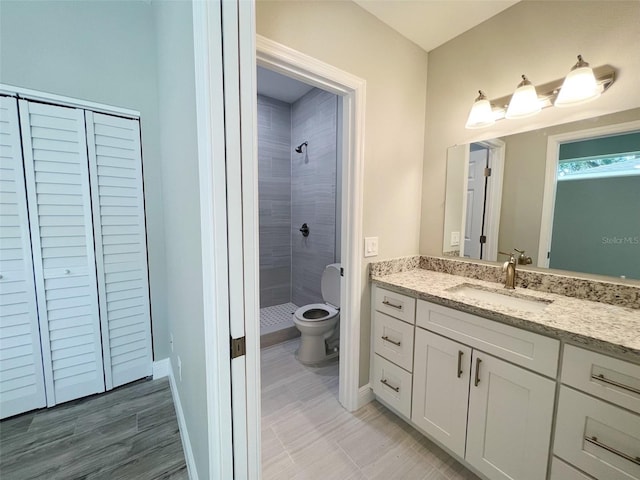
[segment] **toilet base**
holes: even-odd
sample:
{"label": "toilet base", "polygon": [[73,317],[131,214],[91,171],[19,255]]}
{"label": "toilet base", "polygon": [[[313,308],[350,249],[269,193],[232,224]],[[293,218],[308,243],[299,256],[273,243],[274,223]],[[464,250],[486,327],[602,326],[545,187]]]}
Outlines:
{"label": "toilet base", "polygon": [[317,336],[305,335],[301,335],[300,346],[295,353],[296,359],[301,363],[305,365],[313,366],[321,364],[339,356],[339,352],[337,349],[328,351],[326,342],[323,336]]}

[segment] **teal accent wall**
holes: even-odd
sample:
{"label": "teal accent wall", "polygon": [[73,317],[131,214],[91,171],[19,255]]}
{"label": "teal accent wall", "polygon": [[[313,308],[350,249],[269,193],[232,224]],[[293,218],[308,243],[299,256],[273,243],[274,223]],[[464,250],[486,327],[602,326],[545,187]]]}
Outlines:
{"label": "teal accent wall", "polygon": [[557,187],[550,260],[550,267],[559,269],[640,279],[640,176],[628,176],[566,181],[558,182]]}
{"label": "teal accent wall", "polygon": [[559,151],[559,159],[560,161],[605,155],[614,155],[623,153],[640,151],[640,131],[632,133],[617,135],[562,144]]}

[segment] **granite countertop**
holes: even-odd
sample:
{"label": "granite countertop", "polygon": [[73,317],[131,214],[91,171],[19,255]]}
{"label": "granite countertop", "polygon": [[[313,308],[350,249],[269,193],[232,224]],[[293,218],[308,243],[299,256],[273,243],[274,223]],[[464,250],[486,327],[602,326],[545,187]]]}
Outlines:
{"label": "granite countertop", "polygon": [[[640,364],[640,310],[574,298],[556,294],[519,288],[512,290],[504,290],[501,284],[422,269],[417,269],[383,275],[372,275],[371,279],[374,284],[404,294],[542,334],[562,339],[575,344],[580,344]],[[460,292],[455,292],[455,287],[464,284],[474,285],[481,289],[490,290],[527,299],[551,301],[541,312],[527,312],[516,308],[471,298]]]}

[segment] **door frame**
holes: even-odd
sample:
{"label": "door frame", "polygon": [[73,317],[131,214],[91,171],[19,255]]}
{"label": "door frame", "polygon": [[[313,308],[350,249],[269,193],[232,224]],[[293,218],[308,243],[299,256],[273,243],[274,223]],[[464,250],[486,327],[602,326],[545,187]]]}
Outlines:
{"label": "door frame", "polygon": [[256,35],[256,63],[260,66],[338,95],[342,100],[342,164],[341,263],[346,273],[341,286],[340,358],[339,373],[339,402],[349,411],[355,411],[368,401],[368,396],[360,395],[359,382],[360,360],[360,317],[362,290],[362,244],[364,140],[366,81],[349,73],[260,35]]}
{"label": "door frame", "polygon": [[466,145],[463,181],[462,222],[460,230],[460,257],[464,256],[464,242],[467,208],[467,197],[470,145],[474,143],[485,146],[489,151],[489,162],[492,180],[487,182],[487,191],[485,207],[485,230],[487,238],[485,260],[497,262],[499,229],[501,211],[504,171],[506,143],[499,139],[490,139],[470,143]]}
{"label": "door frame", "polygon": [[576,141],[595,138],[624,133],[640,129],[640,120],[569,132],[549,136],[547,142],[545,177],[541,221],[537,267],[549,268],[550,259],[548,256],[551,246],[557,182],[557,170],[560,144]]}

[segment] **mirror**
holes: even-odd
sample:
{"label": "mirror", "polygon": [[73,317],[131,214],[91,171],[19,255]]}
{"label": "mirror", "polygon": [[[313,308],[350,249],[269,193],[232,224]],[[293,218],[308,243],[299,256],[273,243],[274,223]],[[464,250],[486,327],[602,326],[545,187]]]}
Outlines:
{"label": "mirror", "polygon": [[448,148],[443,255],[495,261],[506,259],[497,252],[525,251],[520,260],[534,266],[628,278],[640,279],[640,108],[465,145],[458,145]]}

